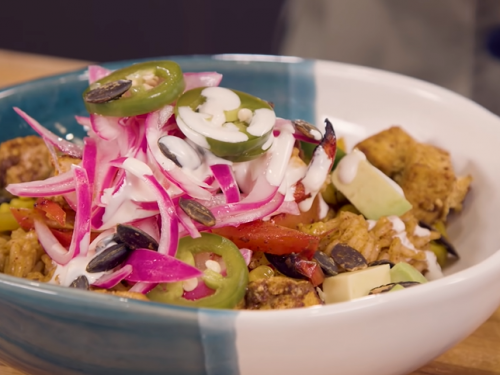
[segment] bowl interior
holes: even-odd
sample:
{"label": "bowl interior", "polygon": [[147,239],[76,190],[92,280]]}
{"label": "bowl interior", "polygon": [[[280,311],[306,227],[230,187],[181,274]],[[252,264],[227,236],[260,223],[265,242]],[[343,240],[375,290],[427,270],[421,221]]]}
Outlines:
{"label": "bowl interior", "polygon": [[[461,256],[460,260],[447,268],[446,273],[452,273],[478,263],[494,253],[500,245],[500,231],[496,230],[495,219],[500,203],[500,175],[496,173],[495,162],[500,156],[497,140],[500,136],[500,120],[488,111],[470,101],[442,88],[415,79],[376,70],[336,63],[304,60],[295,58],[264,56],[221,55],[212,57],[169,57],[181,65],[184,71],[216,71],[225,75],[221,85],[247,92],[273,102],[278,116],[288,118],[300,118],[319,124],[327,117],[332,121],[338,136],[344,136],[350,148],[360,139],[393,125],[400,125],[417,139],[442,147],[450,152],[457,175],[472,174],[474,181],[462,214],[451,217],[450,235]],[[87,115],[80,95],[88,85],[85,70],[38,80],[0,91],[0,141],[33,133],[25,122],[15,114],[11,107],[18,106],[52,131],[68,139],[84,137],[84,130],[74,119],[74,115]],[[131,61],[104,65],[112,70],[129,65]]]}

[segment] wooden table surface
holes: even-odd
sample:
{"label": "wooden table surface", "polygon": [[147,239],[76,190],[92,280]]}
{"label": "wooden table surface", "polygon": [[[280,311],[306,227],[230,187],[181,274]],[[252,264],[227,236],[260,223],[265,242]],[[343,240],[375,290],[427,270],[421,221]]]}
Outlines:
{"label": "wooden table surface", "polygon": [[[490,318],[470,336],[435,360],[410,375],[500,375],[500,307]],[[33,79],[69,71],[86,66],[88,62],[28,54],[10,51],[0,50],[0,88],[6,86]],[[21,373],[0,363],[0,375],[20,375]]]}

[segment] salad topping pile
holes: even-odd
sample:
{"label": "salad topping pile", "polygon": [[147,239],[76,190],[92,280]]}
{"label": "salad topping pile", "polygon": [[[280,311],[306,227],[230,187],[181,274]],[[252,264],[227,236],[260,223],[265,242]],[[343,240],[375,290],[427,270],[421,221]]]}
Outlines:
{"label": "salad topping pile", "polygon": [[[6,211],[12,218],[7,226],[0,221],[0,231],[14,231],[5,241],[12,250],[16,239],[31,233],[39,240],[44,267],[23,276],[71,287],[121,293],[131,297],[195,307],[240,308],[286,308],[344,301],[366,295],[404,288],[427,281],[422,272],[429,278],[439,277],[448,253],[457,256],[449,242],[443,248],[444,221],[418,222],[404,188],[375,166],[359,148],[348,154],[327,118],[321,130],[303,120],[292,121],[276,117],[272,103],[246,93],[219,86],[223,76],[214,72],[184,73],[174,61],[153,61],[134,65],[113,72],[98,66],[89,67],[89,86],[82,96],[90,117],[75,116],[87,132],[82,144],[71,143],[52,133],[19,108],[14,109],[41,137],[47,146],[54,169],[53,175],[43,180],[10,183],[5,189],[15,197]],[[459,209],[470,184],[470,177],[453,188],[458,203],[449,207]],[[25,207],[14,207],[17,201],[27,202]],[[440,224],[443,236],[436,231]]]}

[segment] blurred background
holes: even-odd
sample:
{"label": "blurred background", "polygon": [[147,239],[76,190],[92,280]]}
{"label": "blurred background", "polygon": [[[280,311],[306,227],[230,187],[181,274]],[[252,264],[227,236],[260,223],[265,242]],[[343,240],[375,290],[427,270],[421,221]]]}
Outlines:
{"label": "blurred background", "polygon": [[[246,1],[224,0],[105,0],[87,0],[83,2],[47,0],[19,0],[2,4],[0,15],[0,50],[17,51],[97,62],[170,55],[232,53],[283,54],[353,63],[393,71],[433,82],[469,97],[500,115],[500,0],[258,0]],[[0,67],[9,63],[7,55],[0,55]]]}

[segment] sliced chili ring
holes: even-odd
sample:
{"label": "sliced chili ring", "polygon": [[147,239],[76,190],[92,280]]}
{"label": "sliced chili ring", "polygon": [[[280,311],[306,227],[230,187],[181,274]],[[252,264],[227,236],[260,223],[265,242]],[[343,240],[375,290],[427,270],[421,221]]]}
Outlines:
{"label": "sliced chili ring", "polygon": [[[164,60],[166,61],[154,61],[135,64],[125,68],[114,71],[109,75],[91,84],[83,93],[84,103],[89,113],[108,116],[123,117],[129,117],[148,113],[159,109],[164,106],[173,102],[184,92],[185,84],[181,68],[176,62]],[[132,81],[132,87],[125,93],[116,99],[101,103],[91,103],[84,100],[89,91],[110,83],[119,81],[121,80],[128,80]]]}

